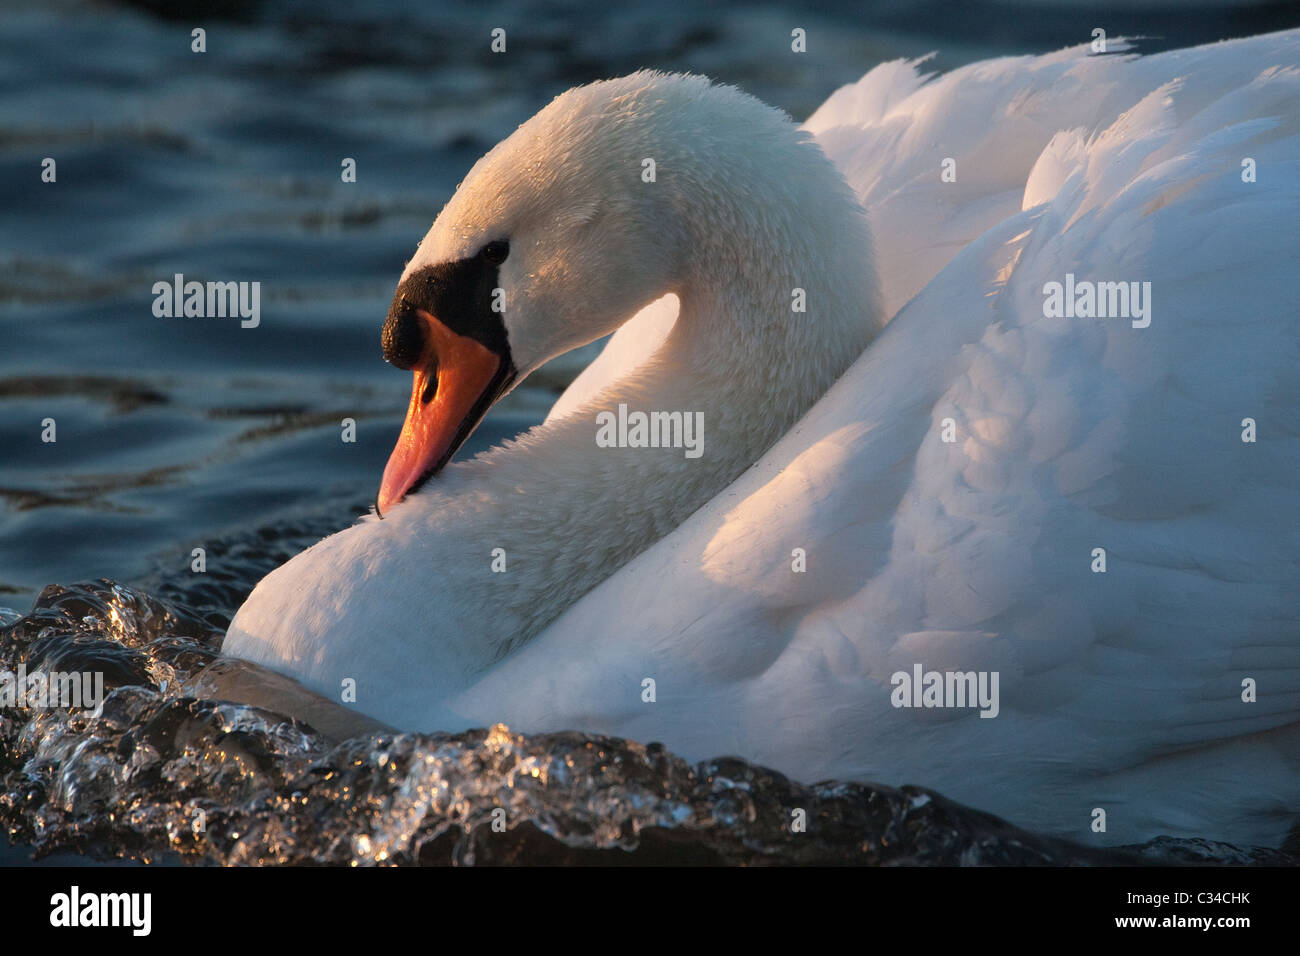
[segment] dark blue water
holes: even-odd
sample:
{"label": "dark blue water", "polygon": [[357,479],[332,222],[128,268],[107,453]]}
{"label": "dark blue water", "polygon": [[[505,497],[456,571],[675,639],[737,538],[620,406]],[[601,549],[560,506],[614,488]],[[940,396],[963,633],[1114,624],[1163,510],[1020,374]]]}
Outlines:
{"label": "dark blue water", "polygon": [[[857,3],[826,4],[815,14],[796,4],[660,4],[638,11],[615,4],[331,2],[311,4],[227,1],[196,17],[165,3],[9,2],[0,23],[0,604],[26,613],[43,587],[106,577],[134,588],[73,612],[51,591],[45,618],[5,651],[12,658],[93,646],[105,655],[125,654],[122,690],[114,724],[45,723],[0,715],[0,769],[9,775],[3,812],[18,843],[96,855],[156,859],[170,851],[166,819],[185,800],[150,776],[111,780],[156,807],[137,832],[100,834],[104,802],[76,800],[109,764],[81,764],[59,776],[59,748],[89,741],[111,750],[149,726],[189,722],[223,740],[233,720],[159,687],[158,666],[185,641],[184,667],[199,667],[229,616],[261,574],[368,508],[405,410],[410,377],[381,362],[378,330],[406,258],[473,161],[554,96],[572,85],[645,67],[703,72],[736,84],[803,119],[833,90],[885,59],[940,50],[939,69],[1001,53],[1040,52],[1087,39],[1093,26],[1152,36],[1151,49],[1294,25],[1300,16],[1285,5],[1246,6],[1229,13],[1127,8],[1106,12],[1053,3],[1028,14],[1012,2],[965,6],[915,2],[865,14]],[[230,807],[231,832],[244,828],[299,776],[312,780],[321,760],[342,760],[321,740],[270,715],[244,715],[261,776],[237,795],[216,775],[203,798]],[[261,282],[261,322],[245,329],[236,318],[156,318],[152,286],[178,273],[187,279]],[[356,744],[368,787],[410,786],[385,755],[465,779],[482,774],[482,740],[407,739]],[[773,800],[776,786],[752,768],[686,769],[634,748],[627,758],[708,819],[739,777]],[[461,454],[469,455],[540,420],[582,358],[538,374],[493,411]],[[352,842],[334,855],[310,835],[361,826],[402,836],[341,803],[327,821],[297,818],[290,803],[275,819],[304,833],[294,860],[370,858]],[[193,620],[178,631],[112,629],[107,607],[132,607],[138,593],[160,596]],[[906,817],[912,796],[855,790],[829,815],[866,813],[872,799]],[[513,753],[558,759],[590,749],[589,741],[512,741]],[[733,830],[694,851],[735,862],[745,841]],[[185,853],[223,862],[262,858],[258,846],[223,846]],[[432,858],[472,853],[441,830],[429,831]],[[684,811],[670,801],[658,807],[655,826],[671,829]],[[808,30],[808,53],[790,53],[790,29]],[[780,833],[749,834],[780,860]],[[507,53],[488,50],[494,27],[507,29]],[[565,827],[597,826],[569,805]],[[206,29],[206,53],[191,52],[193,28]],[[342,159],[356,160],[356,183],[340,180]],[[208,555],[205,574],[190,571],[194,547]],[[619,832],[583,846],[627,846]],[[40,179],[46,157],[56,160],[56,182]],[[512,860],[546,853],[525,840]],[[343,419],[356,421],[355,443],[341,440]],[[393,852],[421,860],[423,842]]]}

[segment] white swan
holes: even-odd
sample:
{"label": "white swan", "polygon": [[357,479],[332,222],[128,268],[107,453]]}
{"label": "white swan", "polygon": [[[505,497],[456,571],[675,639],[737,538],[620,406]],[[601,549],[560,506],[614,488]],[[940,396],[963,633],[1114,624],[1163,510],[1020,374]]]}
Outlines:
{"label": "white swan", "polygon": [[[1300,31],[1146,57],[1087,57],[1085,49],[980,63],[928,81],[909,63],[884,64],[829,99],[800,133],[777,111],[700,78],[643,73],[566,92],[476,164],[405,270],[385,330],[386,354],[415,373],[411,410],[379,495],[382,511],[304,552],[261,582],[231,624],[224,652],[273,668],[337,700],[344,681],[356,681],[356,708],[405,728],[455,730],[502,721],[529,733],[570,727],[662,741],[689,758],[734,752],[803,779],[834,777],[920,783],[1038,830],[1113,844],[1168,833],[1278,844],[1300,811],[1300,534],[1294,520],[1300,500],[1300,301],[1294,228],[1300,206]],[[545,424],[410,491],[449,457],[492,399],[546,360],[611,331],[651,301],[568,391]],[[688,459],[681,448],[598,448],[596,415],[617,408],[704,414],[703,456]],[[925,670],[997,673],[996,718],[969,708],[900,707],[892,675]],[[1045,288],[1072,282],[1150,282],[1147,318],[1048,317]]]}

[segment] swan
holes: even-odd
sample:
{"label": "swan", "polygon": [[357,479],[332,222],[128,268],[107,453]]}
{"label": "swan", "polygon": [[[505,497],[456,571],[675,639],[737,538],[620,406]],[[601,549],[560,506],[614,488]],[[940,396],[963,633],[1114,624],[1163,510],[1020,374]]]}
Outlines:
{"label": "swan", "polygon": [[[530,733],[572,728],[662,742],[692,760],[732,752],[803,780],[834,778],[922,784],[1041,832],[1112,844],[1170,834],[1279,845],[1300,811],[1300,533],[1293,520],[1300,502],[1300,302],[1294,227],[1300,203],[1300,30],[1148,56],[1089,56],[1086,47],[973,64],[936,78],[914,60],[883,64],[833,95],[802,127],[742,92],[697,76],[643,72],[566,91],[475,164],[406,265],[382,330],[384,357],[414,377],[406,422],[381,480],[376,512],[303,552],[262,580],[233,619],[222,650],[399,728],[454,731],[501,722]],[[467,462],[449,460],[491,404],[548,360],[616,332],[538,427]],[[699,415],[702,453],[691,458],[666,423],[659,448],[597,440],[615,412]]]}

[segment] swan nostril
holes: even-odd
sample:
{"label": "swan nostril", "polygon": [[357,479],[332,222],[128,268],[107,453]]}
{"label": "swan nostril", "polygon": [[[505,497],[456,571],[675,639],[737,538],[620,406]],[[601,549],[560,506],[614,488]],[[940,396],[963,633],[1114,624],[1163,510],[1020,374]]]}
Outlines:
{"label": "swan nostril", "polygon": [[381,344],[384,359],[392,365],[405,370],[412,370],[418,362],[424,347],[425,330],[415,308],[404,297],[393,303],[382,329]]}
{"label": "swan nostril", "polygon": [[436,363],[428,371],[428,378],[424,389],[421,395],[421,404],[428,404],[435,396],[437,392],[439,383],[438,370]]}

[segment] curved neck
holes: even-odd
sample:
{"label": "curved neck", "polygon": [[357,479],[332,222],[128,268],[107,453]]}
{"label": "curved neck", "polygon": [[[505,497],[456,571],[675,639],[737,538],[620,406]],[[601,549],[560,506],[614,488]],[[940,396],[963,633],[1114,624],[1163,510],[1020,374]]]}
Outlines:
{"label": "curved neck", "polygon": [[[501,575],[471,575],[454,585],[470,629],[475,619],[506,621],[504,633],[484,636],[495,645],[494,659],[531,638],[562,611],[724,489],[784,434],[852,363],[878,330],[881,316],[864,213],[851,200],[821,211],[820,222],[792,216],[789,227],[765,233],[756,228],[742,248],[716,248],[721,237],[711,237],[676,290],[680,303],[678,320],[660,349],[633,372],[603,389],[571,414],[543,425],[470,461],[450,466],[422,492],[429,540],[468,546],[474,561],[503,548],[506,571]],[[637,447],[636,415],[658,414],[660,447]],[[688,415],[698,449],[661,446],[685,435]],[[466,559],[448,554],[449,563]]]}

